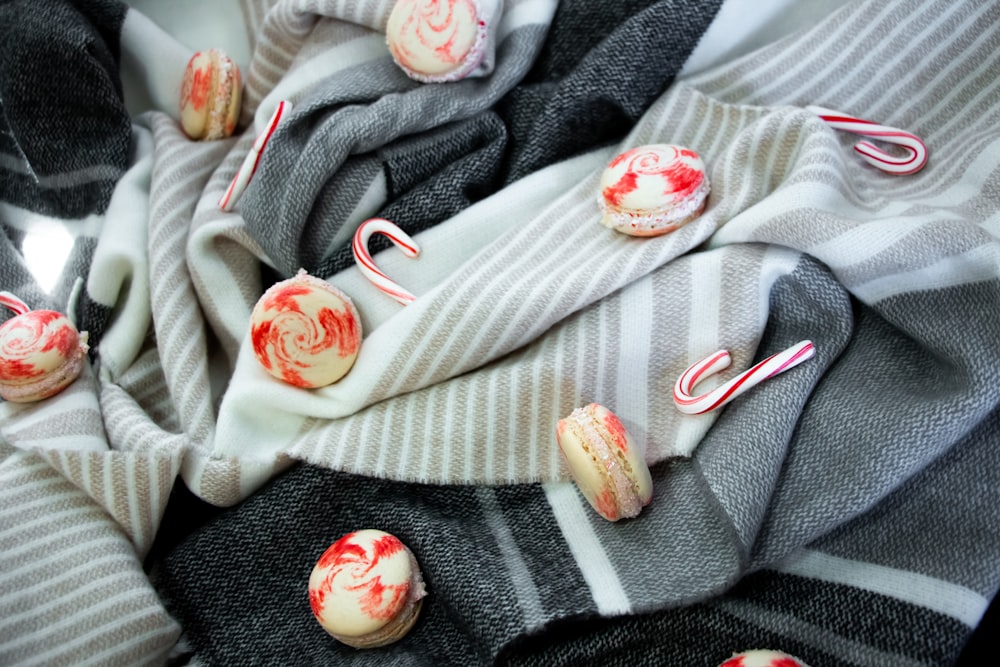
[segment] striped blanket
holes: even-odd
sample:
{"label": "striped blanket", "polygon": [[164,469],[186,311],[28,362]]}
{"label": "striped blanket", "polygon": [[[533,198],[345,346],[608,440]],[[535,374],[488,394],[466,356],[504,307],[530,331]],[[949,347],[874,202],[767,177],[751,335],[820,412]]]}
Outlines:
{"label": "striped blanket", "polygon": [[[788,35],[701,68],[702,49],[732,27],[740,2],[506,0],[490,73],[451,84],[416,84],[391,63],[382,33],[392,1],[242,1],[250,47],[241,130],[231,139],[203,144],[186,139],[166,102],[184,64],[189,54],[134,7],[65,1],[50,3],[71,37],[51,36],[26,1],[0,4],[0,25],[32,25],[98,92],[88,102],[107,112],[106,141],[72,150],[79,160],[64,167],[36,148],[46,138],[18,101],[31,74],[8,48],[0,56],[1,288],[66,311],[92,335],[91,365],[69,389],[41,404],[0,404],[0,664],[272,664],[717,665],[738,650],[774,647],[818,665],[938,665],[955,663],[1000,585],[1000,472],[996,452],[1000,412],[1000,7],[988,0],[852,0]],[[318,555],[341,534],[368,526],[395,533],[419,558],[429,592],[421,617],[406,639],[380,650],[356,651],[333,641],[312,618],[304,587]],[[263,289],[303,267],[349,293],[360,311],[365,339],[353,370],[339,383],[317,390],[294,389],[270,378],[255,360],[248,339],[249,313]],[[704,157],[713,187],[704,215],[675,233],[652,239],[627,238],[598,225],[597,180],[607,160],[624,148],[657,141],[690,146]],[[568,477],[554,440],[555,421],[592,400],[614,409],[644,451],[654,479],[654,500],[637,519],[610,524],[592,512]],[[733,356],[722,381],[805,338],[815,343],[815,358],[763,383],[716,413],[684,416],[670,400],[674,382],[687,365],[723,348]],[[805,109],[813,104],[913,131],[930,147],[928,166],[913,176],[891,176],[863,163],[851,148],[855,141]],[[354,267],[348,244],[358,223],[378,214],[413,234],[423,252],[411,259],[385,244],[375,260],[418,298],[405,308],[378,291]],[[222,213],[216,204],[280,99],[294,102],[236,210]],[[66,238],[67,258],[52,287],[32,273],[30,238]],[[115,65],[149,79],[150,108],[125,119]]]}

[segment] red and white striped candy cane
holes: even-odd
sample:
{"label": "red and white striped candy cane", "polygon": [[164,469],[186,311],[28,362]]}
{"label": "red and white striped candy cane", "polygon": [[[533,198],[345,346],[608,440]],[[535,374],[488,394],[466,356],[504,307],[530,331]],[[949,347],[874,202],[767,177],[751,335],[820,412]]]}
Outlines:
{"label": "red and white striped candy cane", "polygon": [[816,106],[807,106],[807,110],[817,115],[829,125],[835,129],[844,131],[875,139],[899,146],[907,152],[905,156],[894,156],[869,141],[861,141],[855,144],[854,149],[861,157],[874,166],[890,174],[905,175],[916,173],[927,163],[928,151],[923,141],[915,135],[900,129],[881,125],[836,111]]}
{"label": "red and white striped candy cane", "polygon": [[380,290],[405,306],[414,301],[416,297],[390,278],[378,268],[368,250],[368,242],[371,236],[377,233],[385,235],[408,257],[416,257],[420,251],[419,247],[406,233],[393,223],[383,218],[372,218],[362,223],[354,235],[352,246],[354,257],[358,267],[362,274]]}
{"label": "red and white striped candy cane", "polygon": [[287,101],[281,101],[264,129],[257,138],[226,191],[217,205],[220,209],[227,212],[232,210],[257,170],[262,152],[279,124],[288,114],[292,108],[292,104]]}
{"label": "red and white striped candy cane", "polygon": [[673,395],[675,404],[681,412],[693,415],[707,413],[726,404],[756,385],[811,358],[814,354],[814,347],[811,341],[805,340],[760,362],[724,384],[700,396],[693,396],[691,392],[695,385],[705,378],[727,368],[732,361],[728,351],[722,350],[693,364],[682,373],[675,384]]}
{"label": "red and white striped candy cane", "polygon": [[23,315],[31,310],[29,306],[25,302],[15,295],[6,291],[0,291],[0,303],[18,315]]}

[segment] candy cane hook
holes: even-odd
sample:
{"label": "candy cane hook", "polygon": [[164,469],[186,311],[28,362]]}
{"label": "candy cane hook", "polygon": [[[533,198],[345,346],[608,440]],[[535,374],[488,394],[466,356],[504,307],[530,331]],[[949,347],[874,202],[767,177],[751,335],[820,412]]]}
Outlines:
{"label": "candy cane hook", "polygon": [[257,138],[226,191],[217,204],[220,209],[227,212],[233,209],[258,168],[261,154],[280,123],[290,112],[293,105],[287,101],[281,101],[264,129]]}
{"label": "candy cane hook", "polygon": [[416,243],[402,230],[392,222],[381,218],[372,218],[362,223],[354,235],[352,248],[355,260],[361,273],[380,290],[400,303],[406,306],[417,298],[390,278],[378,268],[368,251],[368,241],[373,234],[379,233],[385,235],[407,256],[412,258],[417,256],[420,250]]}
{"label": "candy cane hook", "polygon": [[7,291],[0,291],[0,303],[18,315],[23,315],[32,310],[25,302],[15,295]]}
{"label": "candy cane hook", "polygon": [[722,350],[693,364],[684,371],[675,383],[674,392],[674,401],[680,412],[693,415],[706,413],[723,406],[761,382],[812,358],[815,350],[812,341],[805,340],[780,353],[775,354],[760,362],[724,384],[700,396],[691,396],[692,388],[705,378],[729,367],[731,360],[728,351]]}
{"label": "candy cane hook", "polygon": [[874,166],[890,174],[905,175],[916,173],[925,166],[928,156],[928,151],[923,141],[915,135],[900,129],[881,125],[836,111],[816,106],[810,106],[806,109],[817,115],[834,129],[840,130],[879,140],[899,146],[907,152],[905,156],[894,156],[869,141],[859,141],[853,148],[865,160]]}

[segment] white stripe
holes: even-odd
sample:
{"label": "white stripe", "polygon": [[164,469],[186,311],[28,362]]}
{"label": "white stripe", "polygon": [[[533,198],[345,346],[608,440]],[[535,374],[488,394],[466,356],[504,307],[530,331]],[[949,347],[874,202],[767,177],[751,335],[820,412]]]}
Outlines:
{"label": "white stripe", "polygon": [[[456,395],[459,382],[455,381],[446,382],[444,393],[445,403],[441,419],[443,423],[442,434],[451,434],[458,430],[459,425],[452,417],[458,412],[456,408]],[[455,479],[457,475],[451,474],[452,454],[452,447],[446,445],[438,449],[441,454],[438,474],[441,479]]]}
{"label": "white stripe", "polygon": [[376,477],[386,476],[386,459],[391,446],[392,432],[390,425],[394,423],[398,423],[395,413],[400,403],[395,401],[390,401],[386,403],[386,408],[385,412],[382,416],[382,422],[385,426],[381,432],[381,436],[377,442],[372,442],[372,446],[378,446],[378,454],[373,469]]}
{"label": "white stripe", "polygon": [[[502,435],[501,442],[506,443],[505,449],[506,453],[507,469],[505,480],[512,480],[519,479],[516,475],[518,455],[519,450],[516,445],[518,428],[520,419],[517,411],[507,410],[507,417],[506,430]],[[519,389],[514,378],[510,376],[505,405],[517,405]]]}
{"label": "white stripe", "polygon": [[[688,361],[694,361],[725,347],[720,340],[720,320],[723,270],[722,266],[723,252],[709,252],[698,255],[698,260],[690,263],[692,274],[690,282],[692,287],[689,316],[687,349]],[[717,418],[718,413],[711,412],[698,415],[689,415],[678,422],[673,448],[675,453],[688,456]],[[720,377],[714,376],[705,379],[698,387],[699,393],[711,390],[722,382]],[[671,384],[677,378],[669,378]]]}
{"label": "white stripe", "polygon": [[408,466],[410,463],[410,445],[414,440],[411,435],[413,426],[415,425],[415,417],[414,415],[416,394],[410,394],[406,399],[404,404],[405,410],[402,421],[404,428],[396,475],[398,479],[406,479]]}
{"label": "white stripe", "polygon": [[[578,386],[580,379],[578,375],[572,376],[568,375],[571,369],[567,363],[569,359],[568,353],[570,349],[568,345],[570,327],[564,324],[556,329],[556,334],[552,343],[552,377],[557,379],[561,386],[571,377],[572,384]],[[548,403],[549,414],[547,421],[550,437],[554,438],[555,424],[565,415],[559,414],[562,386],[552,388],[552,399]],[[560,465],[560,454],[558,448],[553,439],[547,449],[548,457],[548,465],[547,469],[550,476],[555,476],[561,474]]]}
{"label": "white stripe", "polygon": [[[541,443],[538,436],[540,421],[538,414],[538,402],[535,398],[541,395],[540,387],[542,379],[533,354],[524,363],[515,365],[512,370],[512,384],[519,387],[529,383],[530,387],[526,395],[522,393],[521,398],[530,400],[530,404],[525,411],[518,407],[515,411],[523,417],[527,417],[526,424],[522,422],[522,429],[526,426],[528,431],[526,441],[530,443]],[[537,446],[530,446],[527,452],[526,469],[521,470],[519,474],[532,478],[539,477],[538,462],[539,451]],[[544,336],[535,347],[537,357],[544,357],[547,340]],[[527,377],[521,379],[522,375]]]}
{"label": "white stripe", "polygon": [[543,489],[564,538],[588,587],[599,612],[604,615],[628,614],[633,609],[615,569],[594,530],[587,513],[590,509],[584,506],[584,501],[573,484],[566,482],[544,484]]}
{"label": "white stripe", "polygon": [[[497,451],[497,445],[496,410],[486,410],[486,426],[485,430],[486,438],[484,445],[484,475],[487,480],[495,479]],[[487,386],[488,405],[498,405],[498,395],[499,373],[492,373],[488,375]]]}
{"label": "white stripe", "polygon": [[[930,207],[947,208],[953,207],[958,203],[971,201],[983,195],[987,179],[992,175],[997,165],[1000,154],[1000,139],[995,139],[984,146],[974,148],[979,153],[969,162],[960,162],[961,176],[949,183],[945,184],[946,188],[936,187],[929,190],[923,198],[915,199],[917,203]],[[967,141],[969,136],[964,134],[961,138]]]}
{"label": "white stripe", "polygon": [[[99,436],[83,434],[38,438],[16,438],[17,434],[10,434],[10,444],[25,450],[36,448],[52,451],[107,451],[107,442]],[[48,418],[54,418],[53,414],[49,413]]]}
{"label": "white stripe", "polygon": [[462,471],[462,481],[466,483],[475,483],[476,479],[473,470],[473,461],[476,456],[479,447],[478,426],[477,421],[474,417],[477,396],[481,390],[481,383],[465,382],[466,396],[464,408],[464,421],[463,453],[464,461]]}
{"label": "white stripe", "polygon": [[527,25],[540,24],[550,24],[558,3],[554,0],[529,0],[517,3],[515,6],[507,8],[498,27],[496,41],[501,42],[515,30]]}
{"label": "white stripe", "polygon": [[[15,607],[19,601],[26,599],[35,600],[42,599],[51,590],[64,590],[76,587],[80,580],[89,580],[102,568],[119,572],[126,571],[136,564],[135,556],[125,551],[116,552],[95,554],[86,560],[76,561],[66,558],[66,554],[58,552],[50,556],[47,567],[41,566],[34,559],[29,565],[19,567],[15,572],[17,579],[31,581],[29,585],[23,585],[19,582],[5,584],[6,592],[3,599],[5,607]],[[74,554],[80,553],[74,549]]]}
{"label": "white stripe", "polygon": [[[637,344],[633,345],[619,345],[620,355],[617,365],[615,412],[641,447],[644,454],[647,450],[648,433],[645,426],[649,424],[648,400],[649,396],[649,385],[648,369],[652,367],[651,356],[654,345]],[[653,331],[654,296],[652,275],[648,274],[621,292],[620,305],[621,318],[616,336],[617,340],[656,341],[658,332]]]}
{"label": "white stripe", "polygon": [[971,628],[977,626],[990,603],[988,598],[964,586],[925,575],[866,562],[843,558],[807,549],[803,549],[773,568],[781,572],[850,586],[910,603],[956,619]]}
{"label": "white stripe", "polygon": [[1000,271],[1000,254],[996,245],[980,246],[962,254],[943,258],[928,266],[911,271],[882,276],[867,282],[851,287],[851,291],[863,301],[867,303],[875,303],[883,299],[897,294],[967,285],[977,281],[996,280]]}

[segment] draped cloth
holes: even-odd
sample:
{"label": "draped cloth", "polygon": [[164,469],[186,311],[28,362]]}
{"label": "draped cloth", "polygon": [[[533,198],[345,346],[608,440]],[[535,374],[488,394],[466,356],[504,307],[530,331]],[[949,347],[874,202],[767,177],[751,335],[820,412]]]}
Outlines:
{"label": "draped cloth", "polygon": [[[850,2],[817,24],[700,73],[674,79],[720,8],[699,2],[636,2],[610,8],[532,0],[505,3],[492,73],[453,84],[415,85],[393,67],[380,32],[391,3],[317,2],[244,6],[253,43],[240,133],[224,142],[191,143],[168,112],[152,111],[132,118],[129,164],[91,227],[99,227],[83,295],[110,294],[100,342],[85,377],[48,402],[28,406],[0,405],[2,523],[0,661],[125,664],[166,659],[194,664],[718,664],[735,651],[769,646],[815,665],[946,664],[955,661],[1000,584],[1000,516],[996,514],[1000,328],[998,7],[987,1]],[[311,617],[304,590],[310,569],[326,546],[346,532],[370,526],[392,532],[412,548],[430,590],[420,620],[406,639],[378,651],[355,651],[333,641]],[[352,372],[333,386],[309,391],[284,386],[261,370],[247,342],[248,315],[263,288],[305,267],[351,295],[361,314],[365,342]],[[652,239],[629,238],[598,225],[597,180],[606,161],[625,148],[658,141],[689,146],[703,156],[713,188],[703,215],[674,234]],[[637,519],[610,524],[592,512],[568,478],[554,441],[555,421],[591,400],[614,409],[642,449],[654,476],[654,500]],[[700,391],[805,338],[814,342],[817,356],[707,415],[683,416],[671,403],[672,384],[688,364],[723,348],[734,363]],[[910,130],[930,146],[928,166],[913,176],[889,176],[862,162],[851,149],[857,138],[835,130],[804,108],[816,104]],[[423,252],[413,260],[388,247],[375,260],[418,298],[403,308],[363,279],[347,253],[354,227],[370,215],[385,215],[413,233]],[[294,102],[235,212],[221,213],[216,203],[280,99]],[[193,507],[218,506],[205,524],[177,508],[189,488]],[[5,201],[5,230],[17,228],[25,204]],[[105,570],[85,566],[87,548],[103,555]],[[65,648],[51,640],[73,627]],[[120,632],[123,617],[145,625]]]}

